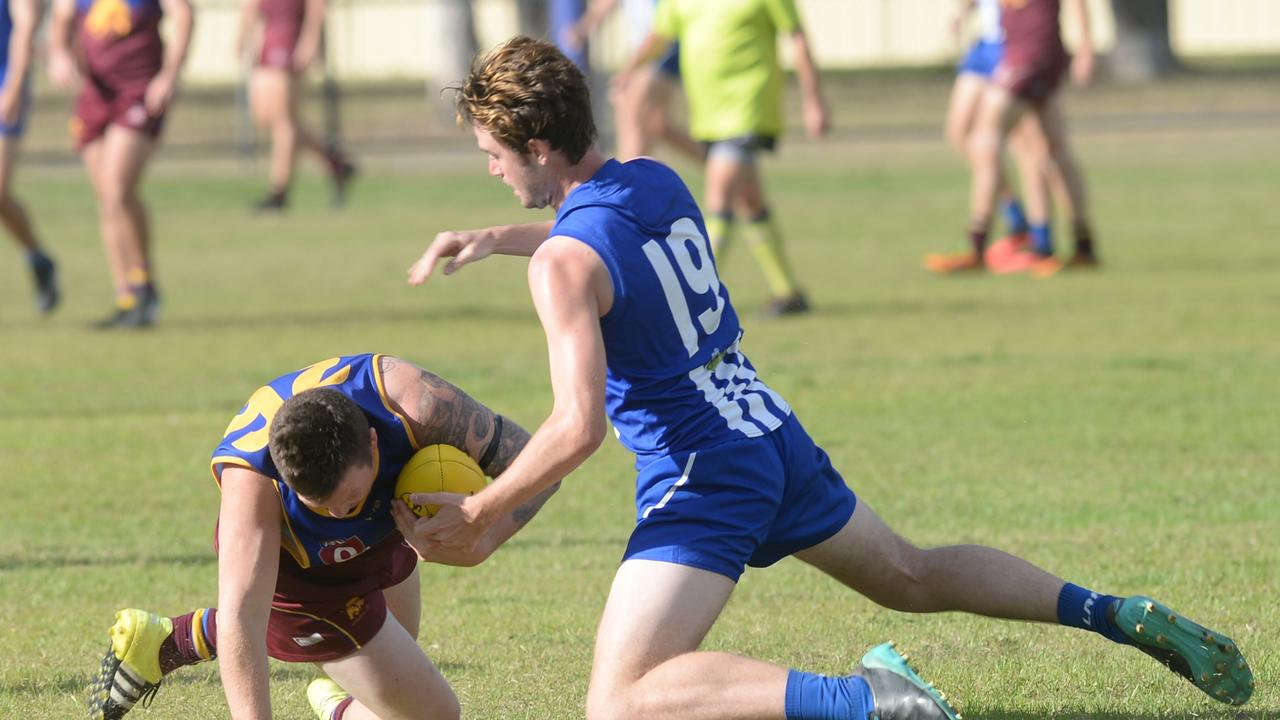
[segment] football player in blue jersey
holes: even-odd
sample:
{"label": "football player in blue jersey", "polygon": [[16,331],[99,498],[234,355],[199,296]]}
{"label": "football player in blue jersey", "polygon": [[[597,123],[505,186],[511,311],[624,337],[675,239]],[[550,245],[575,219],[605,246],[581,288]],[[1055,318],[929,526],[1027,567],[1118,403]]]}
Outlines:
{"label": "football player in blue jersey", "polygon": [[211,461],[222,496],[215,539],[219,561],[218,605],[171,618],[136,609],[120,610],[110,631],[112,641],[90,693],[90,717],[105,720],[123,717],[138,701],[149,701],[168,672],[217,657],[231,716],[241,720],[271,718],[267,659],[315,663],[325,675],[308,686],[308,699],[319,720],[412,718],[454,720],[460,716],[458,700],[449,685],[417,643],[421,605],[417,559],[456,565],[475,565],[524,525],[557,487],[554,483],[489,527],[482,542],[461,552],[451,547],[410,549],[399,528],[410,529],[413,515],[394,495],[396,477],[417,449],[442,442],[460,448],[476,459],[488,476],[501,476],[529,435],[431,372],[389,356],[368,354],[333,358],[282,376],[256,391],[232,420]]}
{"label": "football player in blue jersey", "polygon": [[27,212],[11,191],[12,177],[20,139],[24,131],[30,98],[29,73],[35,35],[40,21],[43,5],[37,0],[0,0],[0,222],[23,249],[35,285],[37,309],[42,313],[50,313],[60,300],[54,262],[38,240]]}
{"label": "football player in blue jersey", "polygon": [[965,611],[993,617],[1058,623],[1084,628],[1154,655],[1222,702],[1243,703],[1251,694],[1252,676],[1232,640],[1188,621],[1147,598],[1106,596],[1069,583],[1000,550],[969,545],[920,549],[895,533],[846,484],[782,398],[759,378],[743,352],[739,320],[715,268],[702,216],[683,182],[672,170],[649,158],[620,163],[597,152],[586,80],[550,43],[517,37],[478,59],[457,91],[458,111],[488,158],[489,173],[502,179],[526,208],[555,208],[554,221],[439,234],[409,271],[410,283],[423,283],[443,257],[445,274],[494,253],[529,256],[528,279],[533,301],[547,338],[554,403],[550,414],[496,482],[472,496],[437,493],[414,498],[442,506],[433,518],[416,519],[406,533],[420,550],[486,548],[492,525],[546,491],[593,453],[606,436],[606,415],[622,443],[636,454],[636,522],[599,625],[587,702],[588,719],[644,718],[956,719],[956,711],[887,644],[872,649],[848,676],[821,676],[727,653],[698,650],[746,566],[766,566],[792,554],[886,607],[911,612]]}

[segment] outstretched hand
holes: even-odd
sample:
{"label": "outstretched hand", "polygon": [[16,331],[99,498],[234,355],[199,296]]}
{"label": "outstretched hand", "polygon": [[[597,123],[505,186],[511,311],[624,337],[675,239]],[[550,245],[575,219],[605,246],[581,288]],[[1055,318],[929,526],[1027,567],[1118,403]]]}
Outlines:
{"label": "outstretched hand", "polygon": [[408,283],[412,285],[420,285],[427,281],[434,271],[437,261],[443,258],[451,258],[444,266],[442,272],[446,275],[452,274],[465,265],[482,259],[493,252],[493,237],[484,230],[471,230],[469,231],[447,231],[437,234],[422,256],[408,269]]}

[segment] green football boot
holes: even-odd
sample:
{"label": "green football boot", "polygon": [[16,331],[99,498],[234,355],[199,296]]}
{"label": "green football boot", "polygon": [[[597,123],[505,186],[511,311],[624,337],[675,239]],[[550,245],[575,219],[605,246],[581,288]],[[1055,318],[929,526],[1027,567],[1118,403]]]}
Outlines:
{"label": "green football boot", "polygon": [[1114,604],[1114,623],[1138,648],[1190,682],[1217,701],[1233,705],[1244,705],[1252,695],[1255,682],[1248,664],[1231,638],[1203,627],[1145,596],[1131,596]]}
{"label": "green football boot", "polygon": [[160,647],[173,630],[172,620],[136,608],[117,611],[114,624],[110,629],[111,647],[103,657],[99,674],[90,688],[89,717],[95,720],[118,720],[140,702],[147,707],[160,685],[162,677],[159,664]]}
{"label": "green football boot", "polygon": [[961,720],[962,716],[948,704],[945,695],[923,679],[907,662],[908,657],[897,652],[892,642],[875,646],[864,655],[859,666],[852,674],[864,678],[871,689],[875,710],[868,720]]}

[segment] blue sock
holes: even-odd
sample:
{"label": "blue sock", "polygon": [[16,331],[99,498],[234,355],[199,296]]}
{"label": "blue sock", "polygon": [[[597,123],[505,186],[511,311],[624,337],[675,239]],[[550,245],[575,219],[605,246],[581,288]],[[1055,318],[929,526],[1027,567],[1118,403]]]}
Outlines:
{"label": "blue sock", "polygon": [[1022,234],[1028,232],[1029,227],[1028,222],[1021,205],[1016,198],[1011,197],[1004,202],[1002,209],[1005,222],[1011,234]]}
{"label": "blue sock", "polygon": [[1032,224],[1029,229],[1032,247],[1033,251],[1037,254],[1046,257],[1054,254],[1051,227],[1047,224]]}
{"label": "blue sock", "polygon": [[1099,594],[1071,583],[1066,583],[1060,592],[1057,606],[1058,622],[1063,625],[1091,630],[1115,642],[1122,644],[1132,644],[1128,637],[1124,635],[1112,621],[1108,614],[1109,608],[1121,598],[1115,596]]}
{"label": "blue sock", "polygon": [[786,720],[865,720],[875,710],[872,693],[864,678],[856,676],[832,677],[791,670],[787,679],[785,702]]}

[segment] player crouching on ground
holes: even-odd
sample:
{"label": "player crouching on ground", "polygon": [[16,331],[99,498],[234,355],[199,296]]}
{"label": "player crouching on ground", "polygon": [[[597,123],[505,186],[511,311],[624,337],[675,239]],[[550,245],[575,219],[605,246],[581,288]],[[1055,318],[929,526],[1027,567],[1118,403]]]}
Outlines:
{"label": "player crouching on ground", "polygon": [[119,611],[111,631],[111,645],[92,689],[89,717],[110,720],[124,716],[138,701],[149,702],[165,675],[180,667],[218,658],[230,715],[242,719],[271,717],[267,659],[315,663],[326,676],[312,682],[306,694],[319,719],[411,718],[450,720],[460,716],[459,702],[446,680],[417,644],[421,606],[417,559],[456,565],[475,565],[523,526],[554,491],[552,487],[496,524],[475,551],[411,549],[397,527],[409,528],[414,517],[393,495],[398,472],[420,447],[444,443],[465,450],[491,478],[502,474],[530,436],[433,373],[388,356],[366,354],[333,358],[277,378],[256,391],[231,422],[211,461],[222,495],[216,534],[219,563],[218,609],[204,608],[172,618],[134,609]]}

